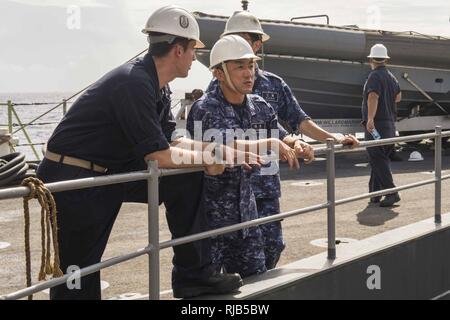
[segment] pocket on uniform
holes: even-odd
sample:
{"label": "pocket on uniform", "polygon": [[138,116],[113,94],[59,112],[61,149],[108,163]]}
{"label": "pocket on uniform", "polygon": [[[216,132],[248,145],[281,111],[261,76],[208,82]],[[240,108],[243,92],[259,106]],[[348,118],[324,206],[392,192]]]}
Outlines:
{"label": "pocket on uniform", "polygon": [[88,177],[82,174],[84,169],[79,167],[66,165],[64,164],[58,164],[58,166],[56,170],[55,171],[55,175],[56,175],[58,179],[57,181],[62,181],[78,179],[82,177]]}
{"label": "pocket on uniform", "polygon": [[76,179],[80,174],[82,168],[74,166],[67,165],[45,159],[44,159],[39,166],[37,172],[37,177],[46,183],[56,182],[60,181]]}

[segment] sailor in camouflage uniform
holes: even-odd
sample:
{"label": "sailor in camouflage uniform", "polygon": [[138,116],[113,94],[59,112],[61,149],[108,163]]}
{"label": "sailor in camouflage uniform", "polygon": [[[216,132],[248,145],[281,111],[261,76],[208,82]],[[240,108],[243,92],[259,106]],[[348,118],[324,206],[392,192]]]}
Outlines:
{"label": "sailor in camouflage uniform", "polygon": [[[215,90],[206,94],[194,103],[189,114],[187,122],[187,129],[194,138],[199,136],[197,131],[201,122],[202,139],[208,141],[204,134],[212,129],[216,129],[215,142],[240,147],[246,147],[257,146],[261,152],[264,144],[269,148],[278,148],[281,158],[287,160],[292,167],[299,167],[295,151],[278,139],[278,135],[286,136],[287,132],[282,130],[278,133],[278,123],[276,114],[272,107],[261,97],[246,93],[251,93],[254,80],[254,62],[257,58],[248,43],[239,36],[231,35],[221,39],[216,43],[211,52],[211,67],[220,81]],[[256,202],[251,186],[251,180],[252,172],[241,167],[227,168],[222,175],[214,176],[205,175],[205,205],[209,223],[211,228],[218,228],[258,218]],[[258,226],[246,229],[213,238],[213,263],[219,271],[222,267],[228,272],[237,272],[243,277],[266,271],[266,261],[261,230]],[[240,129],[244,131],[253,129],[256,134],[251,140],[246,140],[237,134]],[[237,140],[232,137],[230,142],[230,131],[236,133]],[[256,140],[264,135],[268,138]]]}
{"label": "sailor in camouflage uniform", "polygon": [[[302,109],[290,88],[281,77],[260,68],[256,65],[256,77],[253,89],[253,93],[263,97],[273,108],[277,114],[280,122],[292,133],[302,133],[316,140],[325,142],[327,138],[333,138],[337,143],[357,146],[359,142],[353,135],[347,135],[342,138],[335,137],[315,124]],[[255,174],[251,179],[254,192],[256,199],[259,217],[264,217],[280,213],[279,198],[281,194],[279,176]],[[271,37],[264,32],[258,19],[247,11],[241,11],[234,14],[227,22],[223,36],[233,34],[240,35],[250,44],[255,54],[261,49],[263,43]],[[275,267],[285,246],[282,235],[281,222],[277,222],[261,225],[265,244],[266,266],[268,270]],[[314,161],[314,154],[312,148],[304,142],[290,137],[288,144],[294,143],[297,154],[304,158],[306,163]],[[211,93],[218,85],[218,81],[214,78],[206,91]]]}

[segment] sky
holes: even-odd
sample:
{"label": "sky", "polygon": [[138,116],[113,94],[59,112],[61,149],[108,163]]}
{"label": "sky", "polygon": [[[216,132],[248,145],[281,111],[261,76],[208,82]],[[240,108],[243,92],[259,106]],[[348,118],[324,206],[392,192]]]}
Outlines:
{"label": "sky", "polygon": [[[140,32],[150,14],[160,7],[169,4],[179,5],[191,11],[200,11],[213,14],[230,15],[241,8],[240,0],[227,0],[223,1],[211,0],[173,0],[173,2],[157,0],[0,0],[0,93],[45,92],[75,92],[95,81],[108,71],[126,61],[147,47],[146,37]],[[313,1],[299,0],[250,0],[249,10],[259,18],[288,20],[293,16],[328,14],[332,25],[357,25],[363,28],[372,28],[399,31],[412,30],[427,34],[450,36],[450,0],[430,0],[426,2],[422,0],[317,0]],[[190,91],[195,88],[205,88],[211,77],[210,72],[198,62],[194,62],[189,78],[175,80],[171,85],[174,90]],[[319,19],[310,22],[320,22],[324,21]]]}

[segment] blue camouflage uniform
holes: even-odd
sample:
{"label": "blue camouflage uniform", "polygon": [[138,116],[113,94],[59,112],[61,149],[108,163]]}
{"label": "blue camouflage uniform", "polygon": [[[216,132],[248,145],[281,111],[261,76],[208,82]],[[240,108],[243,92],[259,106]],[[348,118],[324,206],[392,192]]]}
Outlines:
{"label": "blue camouflage uniform", "polygon": [[[209,129],[217,129],[221,135],[220,139],[226,140],[227,130],[244,129],[242,130],[254,129],[259,134],[259,129],[279,129],[276,113],[264,99],[255,95],[247,95],[242,106],[234,106],[227,102],[219,86],[212,91],[207,93],[193,104],[187,120],[187,129],[194,137],[194,121],[202,121],[202,133]],[[246,170],[241,167],[226,168],[222,175],[216,176],[205,175],[205,200],[206,211],[211,228],[218,228],[258,218],[257,206],[251,184],[252,172]],[[260,227],[254,227],[227,234],[213,238],[212,249],[213,255],[212,260],[218,271],[223,267],[228,272],[237,272],[243,277],[266,271],[264,248],[264,244]],[[283,130],[280,134],[284,135],[288,133]],[[223,144],[227,141],[215,141]]]}
{"label": "blue camouflage uniform", "polygon": [[[253,93],[265,99],[272,107],[276,113],[279,120],[283,121],[287,129],[292,133],[297,133],[299,124],[304,120],[310,119],[300,106],[289,87],[282,78],[272,73],[262,70],[257,67],[255,75],[256,77],[253,89]],[[252,186],[256,198],[258,213],[258,217],[264,217],[280,213],[279,197],[281,196],[280,180],[279,173],[275,175],[261,175],[256,172],[251,178]],[[282,235],[281,221],[261,225],[265,246],[266,265],[267,269],[271,269],[275,267],[285,246]],[[218,80],[214,79],[208,87],[207,92],[214,91],[218,84]],[[284,138],[280,134],[280,139]]]}

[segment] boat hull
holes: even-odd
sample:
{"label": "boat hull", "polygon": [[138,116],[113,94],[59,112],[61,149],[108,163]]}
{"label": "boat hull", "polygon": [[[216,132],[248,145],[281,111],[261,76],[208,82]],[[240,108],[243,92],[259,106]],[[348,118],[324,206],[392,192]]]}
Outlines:
{"label": "boat hull", "polygon": [[[271,35],[271,39],[265,43],[262,55],[264,59],[260,67],[281,76],[293,90],[302,107],[314,119],[357,119],[361,117],[361,110],[363,86],[370,71],[366,56],[374,43],[381,42],[386,44],[392,57],[389,68],[399,81],[402,92],[402,101],[398,106],[397,114],[400,119],[412,116],[440,116],[450,113],[450,40],[440,37],[403,33],[300,23],[295,23],[287,21],[261,20],[264,31]],[[202,13],[194,13],[200,25],[202,41],[206,44],[206,48],[198,51],[198,61],[209,67],[209,51],[223,31],[227,17],[210,15]],[[445,110],[442,110],[402,76],[406,73],[413,83],[427,94]]]}
{"label": "boat hull", "polygon": [[[415,32],[397,32],[344,27],[325,25],[273,20],[260,20],[264,31],[272,37],[264,45],[264,51],[269,54],[287,55],[363,62],[367,62],[367,56],[372,46],[377,43],[382,43],[386,45],[389,51],[392,64],[418,67],[450,69],[450,39],[438,36],[421,35]],[[196,12],[195,15],[200,27],[202,41],[206,44],[206,48],[211,48],[223,32],[227,17],[210,15]]]}
{"label": "boat hull", "polygon": [[[282,77],[291,88],[305,112],[313,118],[321,119],[325,118],[354,119],[361,119],[362,94],[365,81],[371,69],[368,64],[329,60],[276,55],[265,55],[264,60],[264,66],[266,70],[273,72]],[[420,104],[421,115],[441,115],[446,114],[427,99],[402,77],[405,73],[430,95],[435,101],[439,101],[440,105],[450,112],[450,70],[444,70],[421,68],[416,68],[405,66],[390,66],[389,68],[399,81],[402,90],[403,100],[398,105],[397,115],[401,118],[410,116],[413,108]],[[209,50],[200,50],[197,54],[198,59],[203,65],[208,65],[209,57]],[[437,83],[436,79],[443,79]]]}

